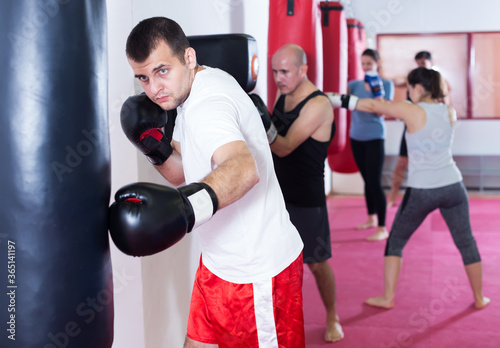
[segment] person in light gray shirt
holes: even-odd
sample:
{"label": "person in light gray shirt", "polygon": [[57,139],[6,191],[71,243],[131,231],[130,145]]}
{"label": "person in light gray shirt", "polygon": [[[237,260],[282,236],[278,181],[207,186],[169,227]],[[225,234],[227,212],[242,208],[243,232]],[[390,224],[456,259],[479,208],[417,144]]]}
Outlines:
{"label": "person in light gray shirt", "polygon": [[407,79],[409,94],[413,103],[404,102],[392,103],[370,99],[359,99],[351,95],[329,94],[333,107],[344,107],[369,112],[381,113],[404,120],[407,128],[406,138],[409,158],[408,187],[395,217],[385,249],[384,276],[385,291],[383,295],[367,299],[365,303],[372,306],[388,309],[394,307],[394,298],[402,261],[402,251],[411,236],[432,211],[439,209],[452,235],[453,240],[461,255],[472,290],[476,308],[481,309],[488,305],[491,300],[482,294],[482,263],[470,225],[468,197],[462,180],[462,176],[452,157],[451,145],[452,146],[456,113],[452,107],[439,102],[443,95],[440,72],[422,67],[410,71]]}

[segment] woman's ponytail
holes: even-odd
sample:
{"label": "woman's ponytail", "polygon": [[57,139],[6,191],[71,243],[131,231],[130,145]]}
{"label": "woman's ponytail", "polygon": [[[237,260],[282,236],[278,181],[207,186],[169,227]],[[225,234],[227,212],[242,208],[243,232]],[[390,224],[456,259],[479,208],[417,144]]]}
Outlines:
{"label": "woman's ponytail", "polygon": [[439,99],[444,98],[443,88],[444,86],[444,81],[438,71],[432,69],[428,69],[424,67],[420,67],[411,71],[408,75],[407,79],[408,83],[412,86],[419,84],[424,88],[424,90],[431,94],[432,99]]}

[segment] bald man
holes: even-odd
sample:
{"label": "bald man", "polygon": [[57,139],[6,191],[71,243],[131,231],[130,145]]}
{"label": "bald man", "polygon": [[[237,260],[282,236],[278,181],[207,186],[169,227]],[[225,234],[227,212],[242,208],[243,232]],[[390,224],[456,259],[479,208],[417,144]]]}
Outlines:
{"label": "bald man", "polygon": [[319,291],[327,312],[325,337],[326,342],[336,342],[344,337],[336,308],[336,295],[334,274],[327,260],[331,257],[330,231],[326,204],[324,178],[324,166],[328,148],[335,133],[333,109],[329,100],[307,77],[308,66],[305,53],[301,47],[289,43],[279,49],[272,57],[272,68],[278,91],[271,119],[279,134],[271,145],[276,173],[285,199],[286,206],[293,224],[297,227],[304,243],[303,259],[314,275]]}

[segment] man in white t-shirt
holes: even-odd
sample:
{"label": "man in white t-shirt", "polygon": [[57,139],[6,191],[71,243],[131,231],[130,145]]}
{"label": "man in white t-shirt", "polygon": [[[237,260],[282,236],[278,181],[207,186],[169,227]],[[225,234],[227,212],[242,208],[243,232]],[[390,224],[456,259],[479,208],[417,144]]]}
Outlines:
{"label": "man in white t-shirt", "polygon": [[[142,215],[138,224],[143,224],[153,216],[164,228],[153,236],[159,239],[174,237],[166,243],[167,247],[192,229],[200,237],[202,254],[193,289],[185,347],[305,347],[302,306],[302,241],[296,229],[290,221],[274,170],[272,158],[264,128],[257,110],[249,97],[232,76],[221,70],[198,65],[195,52],[177,23],[167,18],[156,17],[142,21],[132,30],[127,41],[127,57],[136,77],[140,82],[146,95],[134,97],[134,106],[129,105],[129,125],[122,126],[129,139],[142,151],[168,181],[174,185],[187,184],[177,189],[137,184],[124,193],[117,193],[117,204],[125,206],[136,205]],[[151,115],[176,108],[178,112],[171,141],[162,131],[164,125]],[[127,245],[122,250],[133,249],[129,233],[112,233],[116,245]],[[131,216],[130,210],[122,209],[117,220],[125,221],[125,230],[139,219]],[[148,254],[153,252],[147,244],[139,253]],[[147,221],[148,233],[151,234],[151,221]],[[143,108],[146,102],[157,104]]]}

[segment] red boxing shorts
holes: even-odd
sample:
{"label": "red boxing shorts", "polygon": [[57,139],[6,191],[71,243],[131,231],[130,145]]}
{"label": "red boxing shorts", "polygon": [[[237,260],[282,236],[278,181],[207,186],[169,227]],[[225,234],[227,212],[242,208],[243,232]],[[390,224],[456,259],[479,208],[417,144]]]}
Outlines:
{"label": "red boxing shorts", "polygon": [[209,271],[201,262],[196,274],[191,301],[187,330],[187,336],[194,341],[210,344],[218,344],[220,348],[259,347],[264,348],[305,348],[302,290],[303,264],[302,253],[295,261],[275,277],[255,283],[243,284],[230,283],[218,277]]}

